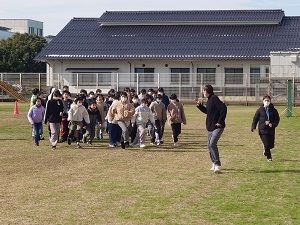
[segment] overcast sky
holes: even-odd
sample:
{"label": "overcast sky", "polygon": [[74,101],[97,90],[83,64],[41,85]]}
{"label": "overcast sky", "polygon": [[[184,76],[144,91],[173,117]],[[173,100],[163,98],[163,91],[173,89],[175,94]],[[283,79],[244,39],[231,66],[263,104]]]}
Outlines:
{"label": "overcast sky", "polygon": [[74,17],[99,17],[106,11],[110,11],[131,10],[135,11],[160,10],[211,10],[234,9],[283,9],[286,16],[300,16],[300,0],[210,0],[130,0],[55,0],[47,1],[33,0],[8,0],[0,2],[0,19],[30,19],[44,22],[44,35],[55,35]]}

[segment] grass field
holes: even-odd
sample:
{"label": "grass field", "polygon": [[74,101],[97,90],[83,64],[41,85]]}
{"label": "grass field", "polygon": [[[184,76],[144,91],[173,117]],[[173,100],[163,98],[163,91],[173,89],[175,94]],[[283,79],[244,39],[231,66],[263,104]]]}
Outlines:
{"label": "grass field", "polygon": [[[257,107],[228,106],[227,126],[219,142],[219,147],[222,164],[222,174],[215,174],[210,171],[211,164],[206,146],[205,116],[192,105],[185,105],[187,124],[183,129],[179,141],[182,145],[174,150],[172,145],[170,129],[167,125],[164,139],[165,143],[158,147],[148,145],[146,149],[108,149],[107,136],[103,142],[96,142],[91,146],[83,145],[83,149],[76,149],[74,145],[58,144],[57,151],[52,151],[49,140],[41,141],[40,146],[35,148],[31,135],[31,128],[27,118],[28,105],[19,104],[20,115],[13,115],[14,103],[0,103],[0,213],[0,224],[203,224],[300,224],[300,162],[299,151],[300,117],[287,118],[283,116],[277,129],[275,148],[272,152],[274,162],[268,162],[262,155],[262,146],[258,134],[250,132],[250,126]],[[300,108],[295,108],[296,113],[300,114]],[[285,107],[277,107],[280,113]]]}

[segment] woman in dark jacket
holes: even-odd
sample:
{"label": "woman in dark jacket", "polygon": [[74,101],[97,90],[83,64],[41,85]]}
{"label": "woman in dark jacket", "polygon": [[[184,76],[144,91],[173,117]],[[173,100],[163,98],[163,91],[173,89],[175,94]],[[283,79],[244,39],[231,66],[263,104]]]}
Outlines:
{"label": "woman in dark jacket", "polygon": [[256,128],[258,122],[258,132],[262,142],[264,146],[264,154],[267,158],[268,161],[272,161],[271,149],[274,148],[275,138],[275,128],[278,126],[280,119],[278,112],[275,108],[273,104],[271,102],[271,97],[269,96],[264,96],[263,99],[263,105],[259,108],[257,110],[254,116],[251,128],[252,133]]}

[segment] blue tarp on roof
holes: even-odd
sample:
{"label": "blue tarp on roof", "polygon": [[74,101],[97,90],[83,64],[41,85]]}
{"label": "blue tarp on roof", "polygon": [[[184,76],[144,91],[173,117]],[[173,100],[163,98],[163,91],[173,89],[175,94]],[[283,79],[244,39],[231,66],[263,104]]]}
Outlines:
{"label": "blue tarp on roof", "polygon": [[137,25],[133,26],[129,25],[117,26],[100,26],[98,22],[98,18],[73,18],[54,39],[40,53],[35,59],[44,61],[51,60],[138,60],[247,60],[269,60],[270,51],[291,51],[300,49],[300,17],[283,17],[281,24],[273,25],[161,25]]}

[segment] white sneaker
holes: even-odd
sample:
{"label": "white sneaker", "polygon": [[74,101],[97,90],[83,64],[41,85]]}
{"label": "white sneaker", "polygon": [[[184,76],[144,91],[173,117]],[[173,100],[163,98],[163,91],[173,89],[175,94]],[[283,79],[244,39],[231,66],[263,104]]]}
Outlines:
{"label": "white sneaker", "polygon": [[144,144],[140,144],[140,148],[145,148],[147,146]]}
{"label": "white sneaker", "polygon": [[212,164],[212,166],[210,170],[213,171],[215,170],[215,164]]}
{"label": "white sneaker", "polygon": [[174,142],[174,146],[179,146],[178,142]]}
{"label": "white sneaker", "polygon": [[221,171],[221,169],[219,165],[215,165],[214,168],[214,173],[220,173]]}

